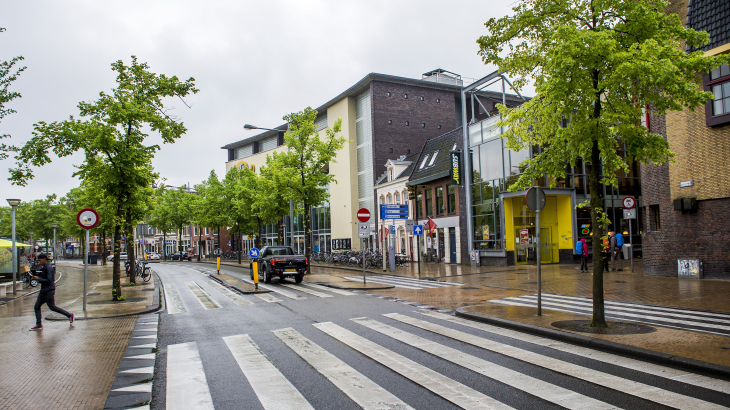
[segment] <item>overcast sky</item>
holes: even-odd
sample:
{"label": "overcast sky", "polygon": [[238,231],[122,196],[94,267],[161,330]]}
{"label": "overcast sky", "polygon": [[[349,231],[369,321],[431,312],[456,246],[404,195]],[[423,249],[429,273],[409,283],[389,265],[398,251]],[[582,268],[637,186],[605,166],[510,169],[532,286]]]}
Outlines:
{"label": "overcast sky", "polygon": [[[255,134],[242,128],[246,122],[264,127],[279,126],[285,113],[321,105],[371,72],[418,78],[425,72],[439,67],[472,78],[482,77],[495,69],[480,62],[476,39],[485,33],[484,21],[508,14],[510,1],[359,0],[308,0],[106,1],[3,1],[0,7],[0,26],[8,30],[0,35],[0,61],[22,54],[27,69],[11,87],[23,96],[9,105],[18,111],[0,122],[0,134],[10,134],[14,145],[20,145],[31,137],[33,123],[59,121],[78,114],[77,102],[94,100],[100,91],[109,91],[116,84],[109,64],[120,59],[129,64],[131,54],[150,64],[152,72],[195,79],[199,93],[186,99],[191,109],[174,100],[175,114],[184,122],[189,132],[174,144],[164,146],[153,161],[155,169],[173,185],[194,184],[206,179],[212,168],[222,176],[227,153],[219,147]],[[0,162],[0,190],[5,198],[37,199],[54,192],[60,197],[79,183],[71,175],[84,158],[80,155],[55,160],[35,172],[36,178],[26,187],[12,186],[7,180],[11,159]]]}

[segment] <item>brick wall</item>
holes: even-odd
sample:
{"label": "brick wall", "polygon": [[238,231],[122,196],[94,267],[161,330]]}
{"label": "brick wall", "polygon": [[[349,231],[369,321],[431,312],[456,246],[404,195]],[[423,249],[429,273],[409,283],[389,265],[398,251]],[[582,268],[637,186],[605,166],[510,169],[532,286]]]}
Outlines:
{"label": "brick wall", "polygon": [[[408,148],[412,154],[420,152],[426,140],[442,135],[456,128],[457,120],[457,113],[454,92],[414,86],[377,81],[372,81],[371,86],[372,115],[373,127],[373,154],[374,174],[376,178],[384,172],[383,166],[388,160],[407,153]],[[407,100],[403,95],[408,95]],[[409,126],[405,125],[408,120]],[[386,95],[390,92],[391,96]]]}

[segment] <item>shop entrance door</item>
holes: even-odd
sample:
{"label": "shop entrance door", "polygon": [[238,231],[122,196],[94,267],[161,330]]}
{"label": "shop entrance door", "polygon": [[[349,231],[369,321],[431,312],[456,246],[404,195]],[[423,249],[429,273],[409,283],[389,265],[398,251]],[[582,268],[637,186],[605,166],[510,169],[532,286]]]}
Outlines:
{"label": "shop entrance door", "polygon": [[449,228],[450,252],[450,260],[452,264],[456,264],[456,254],[457,256],[456,247],[456,239],[455,228]]}

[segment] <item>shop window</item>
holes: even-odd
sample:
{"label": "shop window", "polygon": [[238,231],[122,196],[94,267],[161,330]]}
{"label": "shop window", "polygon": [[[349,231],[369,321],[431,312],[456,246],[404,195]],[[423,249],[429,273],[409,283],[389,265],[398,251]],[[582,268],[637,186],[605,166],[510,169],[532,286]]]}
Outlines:
{"label": "shop window", "polygon": [[418,192],[416,195],[416,215],[417,219],[422,219],[423,215],[423,211],[422,206],[423,196],[422,192]]}
{"label": "shop window", "polygon": [[447,196],[448,194],[447,201],[448,213],[450,214],[454,214],[456,209],[455,192],[455,186],[453,185],[448,185],[447,190]]}
{"label": "shop window", "polygon": [[443,215],[445,210],[444,205],[444,192],[443,187],[437,187],[436,190],[436,215],[439,216]]}
{"label": "shop window", "polygon": [[708,74],[703,75],[704,87],[704,91],[711,91],[715,97],[706,104],[706,126],[715,126],[727,123],[730,123],[730,65],[724,64],[714,69]]}
{"label": "shop window", "polygon": [[425,197],[426,215],[429,216],[433,215],[433,210],[432,206],[433,202],[433,192],[430,188],[425,191]]}
{"label": "shop window", "polygon": [[650,231],[661,230],[660,210],[659,205],[649,205],[649,213]]}

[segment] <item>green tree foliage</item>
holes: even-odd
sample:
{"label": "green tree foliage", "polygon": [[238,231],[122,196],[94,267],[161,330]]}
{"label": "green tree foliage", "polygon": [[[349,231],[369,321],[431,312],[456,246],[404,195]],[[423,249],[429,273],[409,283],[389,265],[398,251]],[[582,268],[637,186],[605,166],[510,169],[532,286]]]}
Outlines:
{"label": "green tree foliage", "polygon": [[208,179],[200,184],[195,185],[195,189],[198,195],[192,200],[193,219],[194,223],[205,228],[216,229],[220,234],[220,227],[227,226],[228,220],[227,211],[228,205],[225,200],[224,188],[215,171],[211,171]]}
{"label": "green tree foliage", "polygon": [[[21,97],[20,93],[8,90],[11,84],[26,68],[25,66],[16,69],[14,66],[25,58],[21,56],[17,56],[7,61],[0,61],[0,120],[2,120],[5,116],[16,112],[15,110],[5,107],[5,104],[10,102],[15,99]],[[0,160],[6,159],[8,156],[7,152],[13,150],[13,147],[0,143]],[[0,139],[9,138],[11,135],[4,134],[0,134]],[[0,28],[0,33],[4,32],[6,28]]]}
{"label": "green tree foliage", "polygon": [[177,235],[178,251],[182,252],[181,236],[183,227],[187,226],[192,220],[192,204],[194,195],[190,193],[183,187],[175,189],[162,185],[155,193],[155,197],[154,202],[148,223],[152,226],[165,232],[177,231]]}
{"label": "green tree foliage", "polygon": [[166,201],[165,194],[167,190],[164,184],[163,184],[155,190],[152,200],[151,212],[149,213],[147,223],[151,226],[159,231],[163,232],[163,259],[167,259],[166,249],[167,237],[167,233],[174,231],[174,225],[166,207]]}
{"label": "green tree foliage", "polygon": [[113,298],[121,297],[119,250],[121,235],[125,227],[132,225],[137,208],[144,205],[139,201],[145,188],[151,186],[156,177],[152,170],[151,159],[160,148],[158,144],[146,145],[147,130],[158,133],[164,143],[173,143],[187,131],[183,123],[171,116],[162,99],[168,97],[184,97],[199,90],[195,89],[193,77],[183,82],[175,76],[171,77],[150,72],[147,63],[140,63],[133,55],[131,65],[127,66],[121,60],[112,64],[112,70],[117,73],[117,87],[109,94],[102,91],[94,102],[80,102],[78,106],[82,120],[71,118],[66,121],[49,123],[41,122],[35,124],[34,136],[16,155],[17,167],[11,170],[10,180],[15,184],[24,185],[33,177],[32,167],[41,166],[51,161],[49,151],[61,158],[82,150],[85,154],[85,161],[79,166],[76,173],[82,180],[95,179],[94,185],[115,202]]}
{"label": "green tree foliage", "polygon": [[[533,80],[538,96],[516,108],[498,107],[505,119],[501,124],[510,128],[505,134],[508,147],[514,151],[537,146],[543,147],[542,153],[523,164],[524,172],[512,189],[525,188],[544,175],[565,177],[566,163],[575,166],[576,159],[581,158],[592,164],[590,180],[593,238],[604,236],[604,220],[600,215],[603,205],[601,184],[616,184],[616,171],[627,170],[632,160],[660,165],[673,156],[666,140],[639,124],[643,106],[650,106],[661,115],[670,110],[693,109],[706,103],[712,93],[702,92],[699,74],[730,61],[730,56],[705,57],[702,52],[685,53],[684,45],[699,46],[708,42],[708,34],[683,27],[679,17],[665,12],[668,2],[661,0],[521,0],[514,6],[512,15],[487,21],[488,34],[478,39],[480,54],[485,63],[494,64],[516,79],[515,85],[519,90]],[[593,273],[593,326],[605,327],[602,266],[596,262]],[[593,241],[593,255],[601,255],[601,241]],[[628,149],[623,158],[615,151],[625,143]]]}
{"label": "green tree foliage", "polygon": [[317,111],[308,107],[302,111],[286,115],[283,119],[288,122],[288,130],[285,135],[285,144],[288,150],[267,156],[268,176],[272,179],[274,189],[280,191],[285,198],[293,200],[295,204],[302,204],[305,217],[306,245],[305,255],[310,255],[312,243],[311,232],[311,208],[325,202],[329,197],[328,187],[332,183],[336,183],[335,176],[329,173],[329,164],[336,161],[336,154],[344,145],[347,139],[336,136],[341,130],[342,119],[337,119],[332,128],[327,128],[323,139],[315,129],[314,122],[317,116]]}

